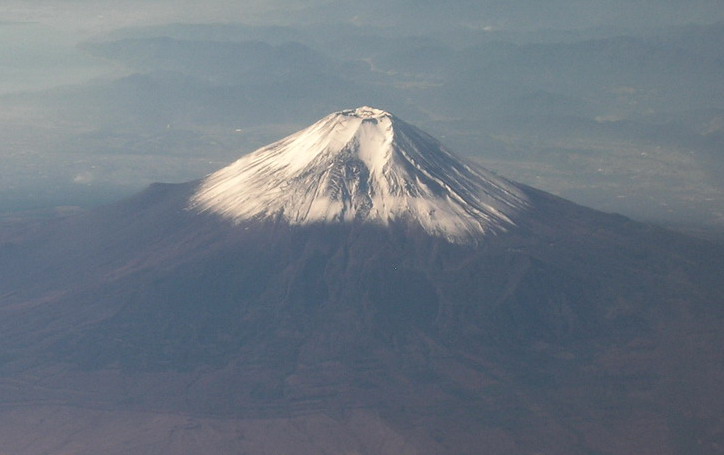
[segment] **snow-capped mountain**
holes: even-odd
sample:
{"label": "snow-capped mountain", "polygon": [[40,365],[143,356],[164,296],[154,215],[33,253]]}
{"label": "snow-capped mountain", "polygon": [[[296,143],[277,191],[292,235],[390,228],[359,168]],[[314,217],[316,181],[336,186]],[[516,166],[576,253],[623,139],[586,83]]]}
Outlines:
{"label": "snow-capped mountain", "polygon": [[394,221],[415,222],[430,234],[458,242],[469,241],[488,233],[505,231],[514,224],[516,215],[528,205],[527,197],[517,185],[486,170],[476,169],[454,157],[434,138],[385,111],[368,106],[332,114],[303,130],[246,156],[206,178],[192,198],[191,207],[198,210],[212,212],[236,221],[281,217],[294,225],[360,221],[386,225]]}
{"label": "snow-capped mountain", "polygon": [[49,453],[194,455],[198,453],[308,455],[335,453],[433,455],[547,453],[564,454],[721,453],[724,403],[721,391],[724,306],[723,247],[590,209],[463,164],[426,134],[383,111],[363,108],[333,114],[304,130],[252,154],[202,180],[178,184],[157,184],[126,200],[82,214],[0,234],[0,451],[22,455]]}

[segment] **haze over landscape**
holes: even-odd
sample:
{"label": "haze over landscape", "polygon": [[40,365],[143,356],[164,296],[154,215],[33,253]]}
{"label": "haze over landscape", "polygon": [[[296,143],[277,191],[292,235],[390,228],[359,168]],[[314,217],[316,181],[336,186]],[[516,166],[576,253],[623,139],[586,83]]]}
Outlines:
{"label": "haze over landscape", "polygon": [[532,1],[295,0],[193,2],[185,0],[9,0],[0,7],[0,383],[0,452],[16,455],[195,455],[199,453],[265,455],[695,455],[724,454],[724,279],[724,10],[720,1],[574,0]]}
{"label": "haze over landscape", "polygon": [[479,161],[491,170],[588,205],[649,221],[719,231],[723,228],[722,161],[724,28],[721,2],[626,2],[613,0],[576,2],[410,2],[245,2],[121,1],[5,2],[0,12],[2,124],[1,129],[0,209],[6,214],[58,206],[91,207],[129,195],[156,181],[175,182],[196,178],[334,111],[366,104],[387,109],[441,138],[450,149]]}

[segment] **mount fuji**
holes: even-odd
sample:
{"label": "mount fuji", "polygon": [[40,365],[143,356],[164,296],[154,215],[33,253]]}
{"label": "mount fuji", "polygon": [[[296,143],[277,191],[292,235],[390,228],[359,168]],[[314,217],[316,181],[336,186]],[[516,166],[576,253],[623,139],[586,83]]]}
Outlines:
{"label": "mount fuji", "polygon": [[0,450],[15,454],[296,454],[634,454],[721,453],[724,446],[723,343],[724,248],[718,245],[580,206],[464,162],[430,136],[385,111],[366,107],[333,113],[308,128],[261,149],[200,180],[181,184],[156,184],[129,199],[82,214],[0,234]]}

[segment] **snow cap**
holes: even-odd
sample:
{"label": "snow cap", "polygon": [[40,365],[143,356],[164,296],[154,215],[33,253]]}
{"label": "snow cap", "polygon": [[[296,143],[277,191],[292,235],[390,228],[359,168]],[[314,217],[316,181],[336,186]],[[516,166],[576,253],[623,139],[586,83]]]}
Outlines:
{"label": "snow cap", "polygon": [[415,223],[431,235],[443,237],[456,244],[475,241],[485,234],[504,231],[514,225],[514,217],[528,205],[526,195],[517,185],[486,170],[472,167],[455,157],[434,138],[383,110],[365,106],[331,114],[305,129],[256,151],[205,178],[188,204],[194,210],[214,213],[237,222],[246,220],[281,217],[292,224],[369,222],[384,225],[397,221]]}

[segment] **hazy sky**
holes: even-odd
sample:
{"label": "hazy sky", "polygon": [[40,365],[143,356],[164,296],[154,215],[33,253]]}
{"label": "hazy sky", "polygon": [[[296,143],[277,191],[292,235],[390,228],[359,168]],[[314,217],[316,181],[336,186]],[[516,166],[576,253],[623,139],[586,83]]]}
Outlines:
{"label": "hazy sky", "polygon": [[280,9],[282,2],[290,11],[300,4],[313,5],[324,2],[319,1],[304,2],[267,0],[238,2],[225,0],[210,0],[202,2],[190,0],[35,0],[27,1],[5,0],[0,8],[0,20],[11,21],[35,21],[82,33],[93,34],[121,27],[179,22],[211,22],[215,21],[230,22],[234,21],[251,22],[258,21],[263,14]]}
{"label": "hazy sky", "polygon": [[328,21],[353,22],[368,25],[392,25],[397,21],[409,26],[453,18],[465,26],[487,27],[533,28],[537,27],[572,28],[619,25],[630,26],[642,25],[655,26],[693,22],[715,22],[724,19],[724,3],[720,0],[522,0],[515,1],[489,0],[456,0],[444,2],[425,0],[403,0],[393,1],[369,0],[362,2],[355,0],[258,0],[250,1],[208,0],[203,2],[185,0],[4,0],[0,10],[0,21],[37,21],[85,33],[94,33],[119,27],[177,22],[261,22],[286,24],[301,21],[312,23]]}

